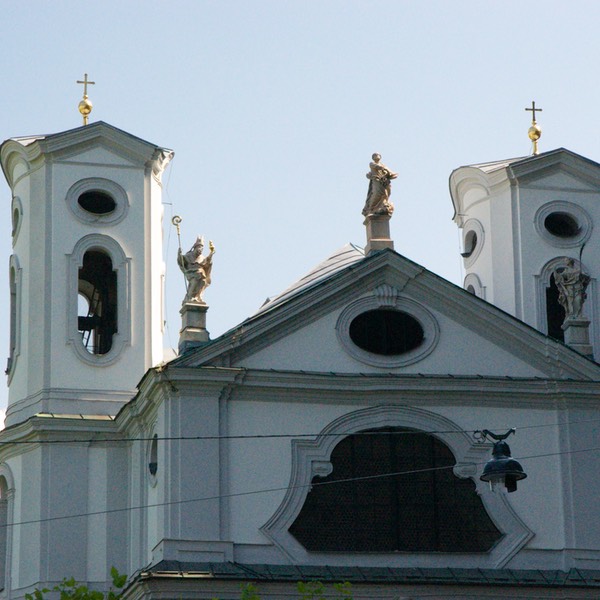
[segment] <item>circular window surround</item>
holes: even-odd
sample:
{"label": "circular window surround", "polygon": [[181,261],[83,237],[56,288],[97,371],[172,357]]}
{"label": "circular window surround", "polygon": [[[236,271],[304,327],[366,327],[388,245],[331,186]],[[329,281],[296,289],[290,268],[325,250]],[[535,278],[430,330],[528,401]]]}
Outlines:
{"label": "circular window surround", "polygon": [[469,236],[475,236],[475,245],[468,256],[463,255],[464,265],[467,268],[473,265],[481,253],[484,243],[485,235],[483,226],[479,220],[475,219],[469,219],[463,226],[464,235],[463,236],[463,247],[466,247]]}
{"label": "circular window surround", "polygon": [[[564,248],[577,247],[588,240],[592,231],[592,220],[586,211],[579,206],[570,202],[557,200],[543,205],[536,213],[534,219],[535,227],[539,235],[547,242],[553,246]],[[547,218],[554,213],[562,213],[576,221],[579,227],[579,231],[574,235],[569,237],[560,237],[549,232],[545,224]]]}
{"label": "circular window surround", "polygon": [[12,200],[11,212],[12,224],[12,231],[11,231],[13,246],[16,241],[22,225],[23,209],[21,201],[19,197],[15,196]]}
{"label": "circular window surround", "polygon": [[[382,285],[377,288],[372,296],[361,298],[346,307],[339,316],[336,325],[336,333],[339,341],[346,352],[360,362],[374,366],[387,368],[406,366],[422,360],[433,351],[439,339],[439,326],[435,318],[426,308],[410,299],[400,296],[400,291],[388,285]],[[350,326],[354,319],[365,312],[382,308],[397,310],[405,313],[417,320],[423,330],[423,341],[418,347],[399,355],[382,355],[369,352],[361,349],[351,340],[349,332]]]}
{"label": "circular window surround", "polygon": [[[129,209],[129,202],[127,194],[121,186],[113,181],[107,179],[94,177],[81,180],[75,183],[68,191],[66,197],[66,201],[71,211],[81,222],[89,224],[100,224],[113,225],[123,220],[127,214]],[[108,195],[115,201],[115,209],[105,214],[97,214],[86,210],[79,204],[78,200],[82,194],[95,191]]]}

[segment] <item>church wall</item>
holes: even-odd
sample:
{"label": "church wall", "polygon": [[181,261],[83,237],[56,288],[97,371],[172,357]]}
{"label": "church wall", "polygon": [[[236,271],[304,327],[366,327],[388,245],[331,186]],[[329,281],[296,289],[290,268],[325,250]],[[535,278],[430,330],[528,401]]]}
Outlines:
{"label": "church wall", "polygon": [[[44,447],[42,460],[43,478],[45,482],[43,493],[43,510],[42,514],[45,519],[57,519],[45,521],[43,527],[45,541],[53,547],[51,552],[46,544],[42,544],[40,551],[47,561],[45,576],[51,581],[61,581],[64,576],[65,565],[69,565],[71,575],[78,580],[85,580],[87,576],[88,521],[86,517],[62,519],[56,517],[81,514],[85,515],[88,511],[88,491],[89,487],[88,458],[88,447],[70,444],[52,444]],[[103,540],[97,540],[101,545]]]}
{"label": "church wall", "polygon": [[[53,201],[63,204],[63,210],[54,211],[52,249],[56,283],[56,302],[52,304],[53,316],[51,321],[54,329],[52,340],[65,339],[68,334],[67,311],[69,290],[63,282],[69,281],[68,271],[70,264],[67,257],[72,254],[76,243],[86,235],[97,233],[116,239],[127,257],[144,254],[144,227],[131,225],[144,223],[144,174],[138,170],[128,169],[102,168],[96,165],[66,164],[56,163],[54,167]],[[106,377],[108,369],[83,363],[68,343],[66,353],[63,344],[55,344],[52,353],[52,387],[99,390],[106,389],[133,389],[135,382],[132,373],[144,373],[145,367],[143,350],[135,353],[127,344],[116,363],[109,365],[110,377]],[[99,177],[111,180],[128,190],[129,210],[126,218],[117,224],[103,225],[82,223],[68,210],[65,199],[69,189],[76,181],[93,177]],[[140,287],[143,275],[140,271],[145,261],[140,261],[140,266],[131,268],[131,280],[128,284],[132,302],[131,311],[132,322],[144,322],[140,315],[145,315],[145,295]],[[119,335],[129,335],[127,323],[119,323]]]}
{"label": "church wall", "polygon": [[565,424],[561,429],[561,439],[563,447],[571,453],[560,456],[564,471],[572,481],[572,486],[563,489],[565,506],[571,526],[567,543],[567,547],[577,548],[579,552],[575,556],[581,561],[590,560],[586,568],[596,568],[598,557],[586,552],[586,550],[597,548],[600,537],[600,505],[597,500],[600,484],[598,480],[600,469],[600,454],[597,450],[585,451],[591,449],[597,449],[600,436],[600,423],[597,411],[577,409],[569,409],[564,415]]}
{"label": "church wall", "polygon": [[475,259],[471,258],[466,259],[459,257],[463,264],[465,275],[472,273],[476,274],[479,278],[483,287],[485,288],[484,295],[478,294],[481,297],[490,302],[494,296],[495,288],[495,282],[492,276],[493,271],[492,266],[493,255],[492,251],[494,242],[490,225],[491,215],[491,209],[489,200],[485,199],[465,209],[465,213],[463,221],[464,225],[461,232],[463,242],[461,246],[464,250],[465,237],[472,227],[470,222],[477,221],[483,226],[483,240],[479,234],[477,242],[481,249],[479,254]]}
{"label": "church wall", "polygon": [[495,191],[489,200],[490,208],[490,225],[486,239],[486,244],[489,236],[489,247],[487,251],[492,254],[490,262],[484,266],[486,277],[493,278],[493,295],[486,299],[510,314],[516,316],[515,295],[515,276],[518,276],[518,272],[515,268],[519,250],[517,239],[518,233],[515,229],[514,203],[519,201],[518,191],[506,185]]}
{"label": "church wall", "polygon": [[[238,544],[265,544],[265,538],[259,530],[277,510],[290,482],[291,438],[233,440],[229,441],[229,490],[234,496],[229,500],[231,515],[231,539]],[[518,516],[535,535],[528,545],[530,549],[561,550],[565,547],[565,536],[563,523],[562,474],[557,454],[560,450],[556,427],[544,427],[531,430],[530,435],[524,428],[509,440],[514,457],[521,461],[529,477],[519,484],[518,493],[510,494],[509,501]],[[306,396],[306,402],[299,399],[295,402],[262,402],[259,395],[255,401],[232,401],[229,405],[229,435],[249,435],[261,433],[317,434],[326,426],[340,416],[381,403],[375,400],[373,404],[342,404],[320,393],[317,397]],[[502,433],[512,426],[551,425],[557,421],[557,412],[553,410],[511,409],[504,407],[486,406],[486,397],[481,397],[481,407],[448,405],[436,406],[434,397],[422,400],[425,410],[445,416],[464,430],[480,430],[488,427]],[[266,489],[278,490],[269,493],[234,497],[239,493]],[[552,454],[545,458],[524,458],[543,454]],[[478,477],[483,467],[482,463],[478,468]]]}
{"label": "church wall", "polygon": [[[51,299],[51,292],[48,286],[48,273],[45,272],[44,265],[47,250],[45,236],[38,232],[43,232],[48,217],[45,203],[37,200],[44,197],[46,184],[46,171],[40,168],[35,174],[34,178],[21,180],[16,191],[23,205],[23,220],[14,251],[22,269],[21,294],[20,303],[22,318],[20,324],[21,349],[11,381],[9,396],[11,400],[22,399],[45,386],[47,370],[44,361],[44,352],[47,347],[49,331],[43,329],[46,305],[46,298]],[[33,282],[39,287],[40,283],[45,293],[40,293],[31,289]]]}
{"label": "church wall", "polygon": [[[597,281],[600,272],[596,266],[600,260],[599,246],[600,242],[600,212],[599,207],[600,197],[596,192],[565,189],[572,181],[564,175],[562,185],[556,182],[557,176],[553,179],[557,188],[549,192],[545,178],[541,184],[521,185],[521,194],[523,198],[520,215],[520,227],[523,232],[521,245],[522,251],[521,267],[523,274],[523,284],[522,301],[524,309],[523,320],[534,327],[538,327],[538,323],[544,323],[545,331],[545,315],[538,316],[538,307],[537,296],[539,292],[536,279],[550,260],[560,257],[570,257],[578,260],[581,243],[568,247],[553,244],[540,235],[536,227],[536,212],[543,206],[552,201],[569,202],[582,208],[592,219],[593,227],[582,254],[583,268]],[[600,316],[600,308],[596,290],[596,284],[593,280],[588,289],[588,299],[584,305],[584,314],[591,320],[590,335],[596,349],[600,346],[600,332],[595,324]]]}
{"label": "church wall", "polygon": [[[150,255],[146,265],[147,272],[146,276],[147,286],[143,296],[149,308],[145,313],[147,338],[152,341],[148,348],[149,354],[146,358],[146,364],[154,366],[163,361],[163,340],[162,335],[150,335],[153,329],[163,334],[165,317],[164,310],[164,280],[166,267],[164,263],[162,254],[163,226],[164,209],[161,202],[145,203],[146,220],[149,224],[144,241],[145,253]],[[150,188],[150,198],[161,198],[162,185],[151,176],[146,176],[146,183]],[[133,344],[137,343],[135,337],[136,333],[134,328],[133,337]],[[152,240],[161,240],[160,245]],[[156,275],[151,277],[152,269]]]}
{"label": "church wall", "polygon": [[21,220],[16,239],[13,237],[13,254],[16,258],[21,269],[20,277],[21,283],[18,293],[17,301],[22,317],[17,324],[17,342],[19,349],[10,376],[11,394],[16,398],[22,398],[27,395],[28,385],[33,384],[28,376],[28,372],[32,372],[30,377],[39,379],[43,373],[41,368],[29,369],[31,355],[26,351],[30,334],[30,317],[25,311],[28,305],[27,300],[29,296],[27,287],[24,279],[31,277],[31,273],[23,269],[23,265],[28,264],[30,259],[30,245],[32,210],[31,211],[30,194],[31,183],[29,179],[22,179],[14,189],[13,196],[19,198],[22,208]]}
{"label": "church wall", "polygon": [[94,576],[97,581],[104,581],[110,568],[114,566],[122,573],[128,572],[127,555],[129,543],[127,532],[130,516],[128,501],[129,494],[128,481],[128,446],[124,444],[120,446],[106,449],[106,461],[102,466],[105,470],[107,482],[107,499],[106,504],[109,509],[117,509],[118,512],[108,513],[106,521],[106,527],[108,536],[103,564],[107,567],[102,573],[98,567]]}
{"label": "church wall", "polygon": [[542,372],[472,331],[466,331],[464,325],[438,312],[431,311],[439,325],[440,332],[438,344],[429,355],[418,361],[401,367],[373,366],[359,361],[345,352],[336,335],[336,324],[342,310],[331,313],[305,326],[300,330],[272,343],[268,347],[240,360],[234,365],[250,368],[260,368],[267,363],[270,368],[296,370],[346,372],[382,372],[481,375],[493,375],[504,376],[507,372],[514,376],[543,376]]}
{"label": "church wall", "polygon": [[[218,439],[207,440],[188,440],[182,443],[174,442],[165,443],[165,464],[163,489],[165,490],[165,501],[175,503],[165,506],[165,537],[204,540],[220,540],[219,498],[220,492],[220,452]],[[207,390],[193,395],[182,394],[179,398],[169,403],[167,416],[170,436],[212,436],[219,437],[219,391]],[[188,502],[196,498],[213,498],[202,502]]]}
{"label": "church wall", "polygon": [[8,463],[15,477],[14,516],[14,522],[24,523],[21,527],[13,527],[13,563],[15,567],[12,573],[12,587],[20,588],[35,584],[41,580],[43,566],[40,551],[42,544],[47,541],[43,525],[40,521],[44,514],[42,504],[45,498],[46,492],[42,483],[42,457],[41,449],[37,448],[10,459]]}

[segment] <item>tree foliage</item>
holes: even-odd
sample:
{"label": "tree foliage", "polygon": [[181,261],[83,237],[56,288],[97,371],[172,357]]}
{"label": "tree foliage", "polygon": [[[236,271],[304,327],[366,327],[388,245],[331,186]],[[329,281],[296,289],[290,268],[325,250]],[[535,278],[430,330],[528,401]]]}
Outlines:
{"label": "tree foliage", "polygon": [[127,580],[127,576],[119,573],[115,567],[112,567],[110,572],[112,580],[112,585],[108,592],[105,593],[97,590],[90,590],[87,586],[80,584],[73,578],[65,579],[59,584],[50,589],[46,588],[40,589],[36,588],[32,594],[25,594],[25,600],[46,600],[46,595],[55,592],[59,594],[60,600],[119,600],[122,596],[122,590]]}

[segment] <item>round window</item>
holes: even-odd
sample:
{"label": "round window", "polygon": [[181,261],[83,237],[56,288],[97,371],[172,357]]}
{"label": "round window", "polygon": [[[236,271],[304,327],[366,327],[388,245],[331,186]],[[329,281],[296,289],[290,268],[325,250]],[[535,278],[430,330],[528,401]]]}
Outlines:
{"label": "round window", "polygon": [[127,215],[129,208],[129,200],[125,189],[115,182],[107,179],[94,177],[80,180],[73,184],[69,189],[65,199],[70,209],[77,219],[84,223],[89,224],[105,226],[113,225],[123,220]]}
{"label": "round window", "polygon": [[535,228],[539,234],[546,242],[555,247],[570,248],[580,246],[588,240],[592,231],[592,221],[589,215],[581,206],[567,201],[557,200],[548,203],[539,208],[534,217]]}
{"label": "round window", "polygon": [[553,235],[563,238],[569,238],[578,235],[581,229],[578,222],[575,217],[570,214],[563,212],[553,212],[544,219],[544,225],[547,231]]}
{"label": "round window", "polygon": [[92,190],[82,193],[77,200],[78,204],[87,212],[97,215],[107,215],[114,211],[116,207],[116,201],[108,194],[101,191]]}
{"label": "round window", "polygon": [[406,353],[420,346],[424,339],[423,327],[415,318],[405,312],[389,309],[377,309],[365,312],[354,318],[350,324],[349,335],[353,343],[365,351],[386,356],[393,356]]}

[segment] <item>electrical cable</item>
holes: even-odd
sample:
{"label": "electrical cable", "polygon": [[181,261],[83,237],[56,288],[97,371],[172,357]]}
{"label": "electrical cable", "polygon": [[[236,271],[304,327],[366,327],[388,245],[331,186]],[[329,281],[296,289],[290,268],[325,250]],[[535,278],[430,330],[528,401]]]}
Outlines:
{"label": "electrical cable", "polygon": [[[170,501],[129,507],[109,509],[104,510],[21,521],[4,525],[0,525],[0,529],[4,528],[50,522],[71,519],[127,512],[167,506],[188,504],[196,502],[211,501],[285,491],[296,489],[311,488],[321,486],[372,480],[453,469],[457,464],[440,467],[435,467],[375,475],[371,475],[323,482],[311,482],[304,484],[276,487],[250,491],[225,494],[220,494],[205,497]],[[518,461],[596,451],[600,451],[600,447],[549,453],[519,457],[515,457]],[[480,466],[486,463],[468,463],[476,466]]]}
{"label": "electrical cable", "polygon": [[[264,434],[216,435],[192,436],[123,437],[116,437],[57,440],[26,440],[0,441],[0,447],[6,445],[21,445],[34,444],[41,445],[64,444],[88,444],[138,442],[165,441],[194,441],[264,439],[293,438],[308,438],[362,436],[395,435],[415,435],[424,433],[429,435],[444,434],[464,434],[473,435],[483,430],[412,430],[405,429],[394,431],[376,430],[366,431],[331,433],[298,433]],[[592,419],[549,423],[545,424],[527,425],[516,427],[503,427],[495,429],[504,430],[513,429],[517,431],[550,427],[559,427],[578,424],[590,424],[600,422],[600,418]]]}

